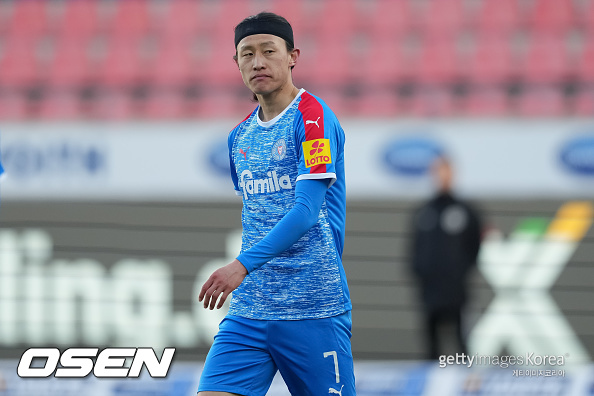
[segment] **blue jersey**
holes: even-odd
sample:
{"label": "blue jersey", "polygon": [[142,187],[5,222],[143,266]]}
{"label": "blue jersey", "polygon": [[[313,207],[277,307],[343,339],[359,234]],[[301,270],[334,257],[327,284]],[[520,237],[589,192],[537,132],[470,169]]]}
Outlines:
{"label": "blue jersey", "polygon": [[273,120],[262,122],[258,116],[259,107],[231,131],[228,142],[232,177],[237,194],[242,196],[242,252],[249,249],[265,237],[295,204],[295,185],[301,179],[329,179],[329,186],[316,224],[290,248],[259,267],[251,270],[239,287],[233,292],[229,314],[255,319],[280,320],[314,319],[338,315],[352,308],[341,257],[343,249],[346,206],[344,163],[344,133],[336,117],[324,102],[302,89],[291,104]]}

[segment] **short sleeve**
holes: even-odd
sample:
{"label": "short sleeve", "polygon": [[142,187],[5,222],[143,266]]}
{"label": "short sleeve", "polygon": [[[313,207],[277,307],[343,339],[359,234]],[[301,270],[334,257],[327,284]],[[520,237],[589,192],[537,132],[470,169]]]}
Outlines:
{"label": "short sleeve", "polygon": [[296,144],[299,156],[298,173],[297,181],[304,179],[331,179],[330,186],[336,179],[336,161],[338,157],[339,139],[339,127],[337,119],[332,112],[315,97],[304,91],[298,107],[299,111],[295,121]]}

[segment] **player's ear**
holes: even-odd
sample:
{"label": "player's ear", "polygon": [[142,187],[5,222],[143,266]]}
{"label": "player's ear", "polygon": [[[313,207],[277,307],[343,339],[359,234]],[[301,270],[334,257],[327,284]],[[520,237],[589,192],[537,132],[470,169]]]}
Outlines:
{"label": "player's ear", "polygon": [[239,69],[238,61],[238,57],[236,53],[233,57],[234,62]]}
{"label": "player's ear", "polygon": [[292,50],[292,52],[288,55],[290,56],[289,65],[290,67],[294,67],[296,65],[298,57],[300,56],[300,49],[296,48]]}

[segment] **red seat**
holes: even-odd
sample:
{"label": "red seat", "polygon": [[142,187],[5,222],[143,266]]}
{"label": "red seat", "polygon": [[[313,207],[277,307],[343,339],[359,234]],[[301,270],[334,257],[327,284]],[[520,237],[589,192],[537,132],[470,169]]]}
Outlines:
{"label": "red seat", "polygon": [[416,79],[422,83],[435,84],[448,83],[460,76],[461,66],[455,40],[446,36],[439,39],[428,39],[423,45],[419,59],[415,71]]}
{"label": "red seat", "polygon": [[594,35],[594,1],[587,1],[585,9],[581,10],[582,12],[578,11],[576,18],[581,25],[585,28],[586,34],[590,36]]}
{"label": "red seat", "polygon": [[[240,112],[239,108],[238,99],[231,91],[218,89],[220,90],[215,90],[193,101],[190,105],[190,116],[197,118],[237,118],[237,116],[246,116],[250,111]],[[251,109],[252,111],[258,104],[252,104]],[[245,99],[245,103],[249,103],[249,99]]]}
{"label": "red seat", "polygon": [[147,78],[150,84],[160,87],[178,87],[186,84],[202,73],[193,60],[190,51],[190,42],[179,40],[167,40],[161,42],[156,55],[152,60],[148,67],[147,74]]}
{"label": "red seat", "polygon": [[392,90],[383,89],[379,88],[374,90],[366,90],[358,99],[353,107],[352,113],[357,116],[364,117],[388,117],[398,115],[401,111],[399,101],[396,92]]}
{"label": "red seat", "polygon": [[594,89],[590,88],[584,88],[577,93],[572,103],[571,114],[577,116],[592,117],[594,114]]}
{"label": "red seat", "polygon": [[570,65],[568,53],[564,39],[558,35],[533,35],[530,41],[530,45],[527,52],[524,57],[520,60],[519,65],[520,74],[523,80],[530,83],[558,83],[570,76]]}
{"label": "red seat", "polygon": [[303,58],[299,59],[296,67],[294,73],[309,82],[317,86],[333,86],[347,84],[354,74],[353,67],[359,66],[349,54],[348,37],[343,36],[341,40],[337,38],[333,42],[329,42],[322,40],[316,44],[315,48],[310,48],[308,52],[303,54]]}
{"label": "red seat", "polygon": [[477,38],[475,47],[470,56],[468,65],[462,69],[466,78],[473,83],[482,84],[504,83],[512,77],[515,69],[515,60],[510,48],[509,37],[502,35],[484,35]]}
{"label": "red seat", "polygon": [[0,60],[0,86],[7,87],[22,87],[39,82],[40,78],[40,63],[36,54],[36,49],[37,41],[29,39],[14,39],[4,43],[3,49]]}
{"label": "red seat", "polygon": [[47,95],[41,102],[38,113],[40,118],[50,120],[72,120],[82,118],[80,100],[74,92],[70,91],[66,91],[62,92],[59,92]]}
{"label": "red seat", "polygon": [[414,94],[410,101],[410,105],[408,109],[409,114],[416,117],[435,117],[454,116],[457,110],[455,102],[451,92],[446,89],[431,89],[427,90],[420,90]]}
{"label": "red seat", "polygon": [[91,107],[90,114],[91,118],[110,120],[122,120],[135,118],[137,114],[135,105],[130,95],[122,91],[115,90],[113,91],[101,93],[94,101]]}
{"label": "red seat", "polygon": [[47,32],[51,25],[47,7],[48,2],[43,0],[28,0],[26,1],[16,1],[12,2],[13,8],[12,16],[8,20],[8,31],[10,35],[17,35],[21,38],[36,38],[40,37]]}
{"label": "red seat", "polygon": [[[356,2],[351,0],[325,0],[319,13],[311,13],[305,16],[308,18],[314,19],[313,17],[317,15],[316,27],[317,35],[325,37],[331,36],[336,39],[346,35],[350,35],[359,28],[363,21],[361,14],[356,7]],[[287,18],[292,17],[288,14]]]}
{"label": "red seat", "polygon": [[199,65],[200,80],[209,86],[228,87],[237,87],[243,84],[239,70],[233,59],[234,52],[232,45],[233,39],[228,40],[217,38],[210,45],[210,51],[207,58]]}
{"label": "red seat", "polygon": [[4,94],[0,94],[0,120],[9,121],[19,121],[27,119],[29,114],[28,109],[28,105],[27,100],[25,96],[21,94],[11,93],[6,93]]}
{"label": "red seat", "polygon": [[106,56],[101,63],[98,69],[98,80],[100,84],[110,87],[120,87],[131,86],[141,81],[146,70],[141,60],[139,50],[138,42],[134,40],[123,40],[116,37],[112,37],[109,43]]}
{"label": "red seat", "polygon": [[528,15],[528,22],[533,29],[539,32],[556,33],[567,30],[576,25],[576,13],[573,0],[537,0],[534,4]]}
{"label": "red seat", "polygon": [[517,100],[519,101],[517,107],[519,115],[527,117],[558,117],[565,114],[565,100],[560,90],[552,88],[532,88],[534,89],[529,89],[522,93]]}
{"label": "red seat", "polygon": [[592,37],[585,45],[578,57],[576,68],[576,73],[578,78],[580,82],[594,83],[594,37]]}
{"label": "red seat", "polygon": [[183,97],[179,92],[169,91],[158,91],[151,93],[144,103],[142,115],[143,117],[151,119],[181,119],[187,116],[186,105]]}
{"label": "red seat", "polygon": [[56,42],[57,46],[53,58],[49,63],[46,77],[49,85],[53,87],[74,87],[88,82],[92,79],[94,71],[91,63],[87,54],[87,40],[81,40],[74,38],[69,40],[64,39]]}
{"label": "red seat", "polygon": [[373,40],[382,40],[389,39],[393,36],[398,36],[410,30],[415,20],[415,16],[414,11],[409,1],[403,0],[398,1],[390,0],[377,0],[370,6],[372,9],[370,19],[371,23],[370,28],[370,33]]}
{"label": "red seat", "polygon": [[101,21],[97,5],[100,3],[93,1],[82,1],[64,1],[65,8],[62,17],[57,26],[57,34],[60,39],[84,39],[89,37],[101,30]]}
{"label": "red seat", "polygon": [[270,11],[287,18],[292,26],[293,29],[297,47],[301,48],[299,44],[301,40],[300,39],[308,32],[311,25],[311,20],[308,14],[305,13],[306,3],[301,1],[275,1],[270,3]]}
{"label": "red seat", "polygon": [[362,70],[362,75],[361,80],[364,85],[379,86],[383,86],[387,84],[394,84],[409,80],[412,76],[414,72],[413,67],[414,63],[412,58],[407,56],[401,40],[397,39],[386,38],[383,40],[374,40],[370,42],[371,46],[367,55],[361,60],[360,64],[354,65]]}
{"label": "red seat", "polygon": [[420,16],[420,23],[425,33],[434,33],[451,34],[464,28],[466,23],[467,13],[464,0],[440,0],[438,1],[432,1],[427,3],[425,8]]}
{"label": "red seat", "polygon": [[158,22],[158,28],[161,37],[176,38],[182,39],[192,36],[198,31],[200,25],[199,4],[201,3],[194,0],[177,0],[167,2],[167,8],[163,17]]}
{"label": "red seat", "polygon": [[145,0],[128,0],[115,2],[116,10],[112,20],[108,24],[108,29],[112,35],[122,37],[126,39],[132,39],[141,37],[148,33],[151,27],[151,16],[149,12],[150,1]]}
{"label": "red seat", "polygon": [[525,14],[523,9],[517,0],[501,0],[491,1],[487,0],[481,2],[481,6],[478,12],[477,18],[478,30],[485,32],[509,32],[517,28],[525,22]]}
{"label": "red seat", "polygon": [[249,15],[255,14],[261,10],[253,8],[254,4],[253,2],[244,0],[227,0],[215,2],[216,7],[211,16],[212,21],[216,21],[211,28],[211,33],[223,42],[227,46],[234,41],[234,27]]}
{"label": "red seat", "polygon": [[476,117],[499,117],[507,115],[508,108],[507,95],[503,88],[486,88],[471,91],[463,102],[463,112],[465,116]]}

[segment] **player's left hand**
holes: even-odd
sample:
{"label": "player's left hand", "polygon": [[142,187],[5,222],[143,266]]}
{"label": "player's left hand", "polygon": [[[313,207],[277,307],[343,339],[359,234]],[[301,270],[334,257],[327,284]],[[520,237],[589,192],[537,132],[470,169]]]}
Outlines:
{"label": "player's left hand", "polygon": [[233,262],[215,271],[204,284],[199,295],[199,302],[204,301],[204,309],[209,308],[213,310],[215,306],[218,310],[222,307],[230,293],[240,285],[247,274],[247,270],[236,258]]}

